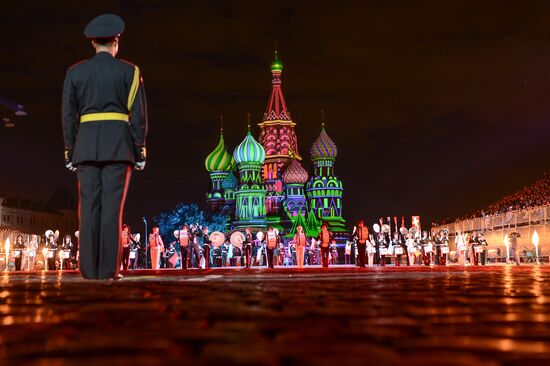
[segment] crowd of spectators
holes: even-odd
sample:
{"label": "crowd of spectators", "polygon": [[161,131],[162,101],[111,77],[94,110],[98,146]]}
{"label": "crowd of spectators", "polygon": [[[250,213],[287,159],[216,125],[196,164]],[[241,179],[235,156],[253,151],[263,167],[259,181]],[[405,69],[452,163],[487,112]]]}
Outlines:
{"label": "crowd of spectators", "polygon": [[550,177],[546,172],[543,177],[543,178],[528,186],[523,187],[522,189],[513,194],[506,196],[505,197],[483,209],[470,214],[459,217],[454,220],[447,218],[443,220],[440,224],[447,224],[453,221],[458,221],[482,217],[506,213],[507,212],[541,206],[550,204]]}

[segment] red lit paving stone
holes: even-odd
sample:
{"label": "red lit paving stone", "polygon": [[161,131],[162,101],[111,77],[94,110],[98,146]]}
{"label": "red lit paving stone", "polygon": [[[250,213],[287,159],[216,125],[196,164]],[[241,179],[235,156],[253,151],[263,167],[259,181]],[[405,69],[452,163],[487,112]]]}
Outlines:
{"label": "red lit paving stone", "polygon": [[359,269],[352,267],[289,269],[237,269],[135,271],[118,281],[83,281],[76,272],[6,273],[0,276],[0,363],[19,365],[159,365],[163,364],[222,365],[366,365],[550,365],[550,266],[507,266],[461,267],[454,266],[445,268],[424,267]]}

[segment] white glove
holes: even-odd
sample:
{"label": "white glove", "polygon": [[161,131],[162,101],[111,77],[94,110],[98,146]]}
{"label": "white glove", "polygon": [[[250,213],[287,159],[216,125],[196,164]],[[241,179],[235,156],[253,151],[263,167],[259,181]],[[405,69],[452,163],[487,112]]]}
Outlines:
{"label": "white glove", "polygon": [[140,162],[136,162],[134,165],[134,169],[138,171],[140,171],[144,170],[146,163],[146,161],[142,161]]}
{"label": "white glove", "polygon": [[72,162],[70,162],[65,165],[68,170],[74,173],[75,172],[77,171],[77,167],[75,166],[73,166]]}

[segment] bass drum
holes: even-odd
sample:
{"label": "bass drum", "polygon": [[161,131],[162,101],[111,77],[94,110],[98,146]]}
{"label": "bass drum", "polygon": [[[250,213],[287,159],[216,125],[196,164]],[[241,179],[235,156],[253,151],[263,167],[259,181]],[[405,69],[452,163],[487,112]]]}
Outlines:
{"label": "bass drum", "polygon": [[222,246],[225,241],[225,235],[222,233],[218,231],[215,231],[210,234],[209,238],[213,246],[216,247],[216,248]]}
{"label": "bass drum", "polygon": [[245,235],[242,233],[238,231],[235,231],[230,237],[230,241],[232,245],[238,248],[242,248],[243,243],[245,239]]}

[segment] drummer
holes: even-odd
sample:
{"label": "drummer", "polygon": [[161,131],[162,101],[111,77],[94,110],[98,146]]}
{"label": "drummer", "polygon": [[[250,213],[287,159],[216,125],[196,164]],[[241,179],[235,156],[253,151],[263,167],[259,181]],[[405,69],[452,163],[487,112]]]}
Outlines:
{"label": "drummer", "polygon": [[245,262],[245,267],[247,268],[251,268],[252,260],[252,248],[254,239],[253,238],[250,227],[247,227],[245,233],[245,238],[243,243],[244,245],[243,251]]}
{"label": "drummer", "polygon": [[368,239],[366,243],[367,245],[367,263],[369,267],[375,266],[374,265],[374,256],[376,253],[376,242],[372,234],[370,234]]}
{"label": "drummer", "polygon": [[469,242],[469,245],[471,249],[472,253],[472,259],[473,265],[479,265],[479,254],[482,250],[483,249],[479,242],[477,236],[477,234],[474,230],[471,235]]}
{"label": "drummer", "polygon": [[407,256],[407,262],[408,266],[414,266],[415,264],[416,243],[412,236],[413,235],[409,233],[408,235],[407,233],[406,245],[408,258]]}
{"label": "drummer", "polygon": [[23,240],[23,236],[20,234],[18,234],[15,241],[12,252],[13,258],[14,256],[15,268],[13,268],[17,271],[21,271],[22,269],[22,260],[24,245]]}
{"label": "drummer", "polygon": [[395,262],[396,266],[400,266],[401,262],[401,258],[404,251],[403,248],[400,238],[399,233],[395,232],[393,236],[392,243],[393,250],[395,257]]}
{"label": "drummer", "polygon": [[36,256],[39,244],[38,241],[38,237],[35,233],[31,235],[31,240],[25,243],[25,250],[26,254],[27,266],[26,266],[28,271],[34,271],[35,267],[36,260]]}
{"label": "drummer", "polygon": [[174,235],[178,238],[180,247],[181,257],[181,261],[182,269],[188,269],[188,262],[189,249],[191,237],[189,231],[188,225],[183,225],[181,230],[174,232]]}
{"label": "drummer", "polygon": [[72,266],[73,261],[72,260],[71,255],[73,248],[73,246],[72,239],[70,234],[66,234],[63,239],[61,248],[63,253],[62,260],[62,268],[66,270],[73,269]]}
{"label": "drummer", "polygon": [[277,238],[277,233],[275,232],[273,227],[268,227],[267,233],[266,236],[266,242],[267,262],[268,268],[274,269],[274,253],[277,246],[278,239]]}

